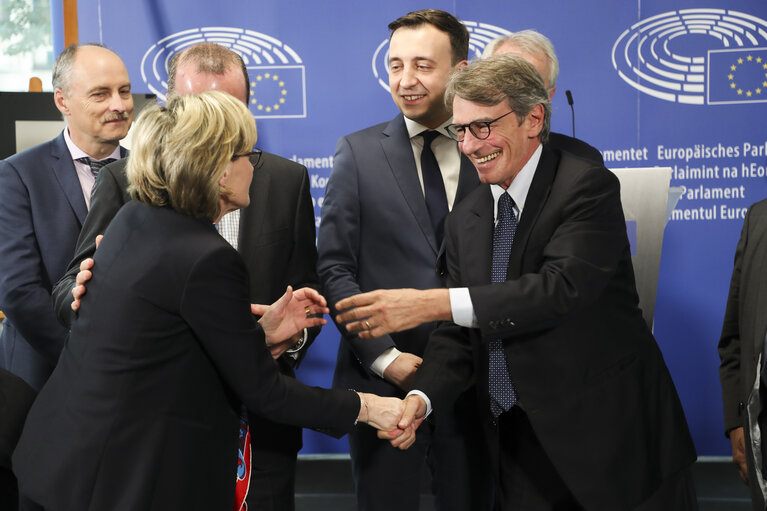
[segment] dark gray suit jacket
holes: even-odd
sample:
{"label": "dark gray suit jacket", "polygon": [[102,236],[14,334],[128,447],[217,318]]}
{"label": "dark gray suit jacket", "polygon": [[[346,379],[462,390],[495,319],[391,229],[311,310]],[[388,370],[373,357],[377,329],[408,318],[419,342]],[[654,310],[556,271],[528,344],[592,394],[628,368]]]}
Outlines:
{"label": "dark gray suit jacket", "polygon": [[[333,307],[339,300],[359,293],[384,288],[407,288],[430,289],[444,286],[444,279],[435,269],[440,248],[437,244],[423,195],[404,118],[401,114],[392,120],[342,137],[337,144],[333,168],[326,189],[318,238],[318,271],[333,318],[336,313]],[[434,323],[428,323],[409,330],[364,341],[340,328],[342,335],[334,377],[334,386],[338,388],[352,388],[389,396],[402,396],[401,390],[370,372],[369,368],[373,361],[388,348],[395,346],[401,351],[421,356]],[[467,158],[462,156],[456,204],[479,183],[476,170]]]}
{"label": "dark gray suit jacket", "polygon": [[[719,369],[724,411],[724,430],[727,436],[732,429],[744,426],[746,437],[746,446],[750,485],[755,503],[765,501],[754,473],[754,464],[749,417],[753,418],[754,426],[765,405],[761,398],[762,392],[754,392],[756,380],[761,377],[764,386],[764,364],[765,336],[767,332],[767,239],[767,199],[750,206],[744,221],[740,239],[735,252],[734,265],[718,350],[721,362]],[[757,374],[757,362],[761,356],[762,374]],[[765,430],[763,417],[760,422],[762,438]]]}

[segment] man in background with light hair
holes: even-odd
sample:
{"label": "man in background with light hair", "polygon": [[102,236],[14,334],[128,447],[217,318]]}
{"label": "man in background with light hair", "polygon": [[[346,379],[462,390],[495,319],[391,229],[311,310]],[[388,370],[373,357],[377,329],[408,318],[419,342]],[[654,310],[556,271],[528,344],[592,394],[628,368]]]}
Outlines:
{"label": "man in background with light hair", "polygon": [[[316,272],[316,257],[314,217],[308,174],[305,167],[275,155],[264,152],[255,166],[250,191],[250,206],[224,216],[219,225],[219,232],[243,255],[250,277],[250,298],[253,303],[270,304],[284,293],[286,286],[319,288]],[[301,428],[273,423],[266,418],[250,415],[249,420],[252,450],[251,480],[247,501],[250,508],[260,510],[291,511],[294,507],[294,495],[296,456],[302,445]],[[175,55],[169,63],[168,95],[196,94],[209,90],[220,90],[230,94],[247,105],[250,93],[250,83],[244,62],[238,54],[222,46],[212,43],[202,43],[190,47]],[[66,276],[57,284],[54,294],[59,320],[68,325],[72,318],[73,290],[82,261],[87,260],[86,268],[92,264],[96,236],[102,234],[121,206],[130,200],[124,162],[116,162],[103,170],[94,190],[93,207],[86,220]],[[317,327],[299,333],[284,343],[269,347],[283,374],[294,376],[294,369],[321,328]]]}
{"label": "man in background with light hair", "polygon": [[[523,30],[497,38],[489,43],[483,52],[483,58],[497,54],[508,53],[520,56],[532,64],[541,75],[549,95],[549,99],[553,101],[559,72],[559,63],[552,43],[545,35],[533,30]],[[603,158],[599,150],[580,140],[563,134],[551,132],[549,139],[549,146],[572,153],[578,156],[603,164]]]}
{"label": "man in background with light hair", "polygon": [[[51,374],[68,337],[68,330],[58,323],[51,300],[52,285],[63,275],[90,206],[91,190],[98,170],[108,162],[125,157],[126,151],[119,143],[127,134],[133,118],[133,101],[127,69],[118,55],[99,44],[72,44],[59,54],[53,68],[54,101],[66,122],[66,129],[54,139],[0,161],[0,266],[0,308],[6,315],[0,340],[0,367],[18,377],[36,391],[40,390]],[[23,422],[23,407],[14,413],[1,405],[30,398],[31,391],[20,381],[3,380],[9,387],[2,389],[9,394],[0,400],[0,420],[3,424],[4,438],[15,442]],[[23,496],[19,499],[22,510],[36,510],[36,506]],[[15,421],[18,428],[12,438],[6,431]]]}
{"label": "man in background with light hair", "polygon": [[127,69],[118,55],[98,44],[74,44],[63,50],[54,63],[53,74],[54,101],[68,125],[57,138],[0,161],[0,262],[3,269],[0,273],[0,308],[6,315],[0,343],[0,366],[19,376],[38,392],[50,375],[68,336],[68,330],[58,323],[51,300],[52,287],[64,273],[90,206],[91,190],[102,165],[127,155],[119,143],[127,134],[133,118],[133,101]]}

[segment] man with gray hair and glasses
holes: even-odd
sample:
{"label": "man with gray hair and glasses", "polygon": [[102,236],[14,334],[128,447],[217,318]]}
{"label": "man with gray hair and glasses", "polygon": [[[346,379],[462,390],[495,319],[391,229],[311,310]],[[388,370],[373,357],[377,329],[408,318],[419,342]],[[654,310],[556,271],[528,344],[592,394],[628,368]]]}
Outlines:
{"label": "man with gray hair and glasses", "polygon": [[[360,337],[365,338],[369,335],[373,337],[404,330],[429,321],[454,320],[456,311],[460,314],[460,309],[451,307],[451,292],[445,289],[420,290],[408,289],[383,289],[352,296],[338,303],[337,310],[342,313],[336,318],[340,322],[348,322],[347,327],[351,332],[361,331]],[[496,38],[487,45],[483,53],[483,58],[498,54],[508,53],[519,56],[531,63],[541,76],[550,102],[556,91],[556,84],[559,73],[559,63],[552,43],[547,37],[533,30],[525,30]],[[563,134],[550,132],[546,145],[554,150],[571,153],[601,166],[605,164],[599,150],[580,140]],[[357,306],[356,310],[344,311]]]}
{"label": "man with gray hair and glasses", "polygon": [[454,112],[450,130],[458,140],[461,152],[472,160],[482,184],[451,211],[445,225],[448,286],[470,307],[469,321],[443,322],[431,335],[397,431],[390,432],[393,446],[407,449],[414,440],[412,425],[431,411],[448,407],[471,380],[476,382],[478,409],[496,488],[496,510],[601,510],[670,511],[698,509],[690,468],[696,454],[680,402],[661,353],[638,308],[638,300],[617,177],[605,167],[549,147],[550,98],[538,70],[520,56],[498,55],[474,62],[451,78],[445,95]]}

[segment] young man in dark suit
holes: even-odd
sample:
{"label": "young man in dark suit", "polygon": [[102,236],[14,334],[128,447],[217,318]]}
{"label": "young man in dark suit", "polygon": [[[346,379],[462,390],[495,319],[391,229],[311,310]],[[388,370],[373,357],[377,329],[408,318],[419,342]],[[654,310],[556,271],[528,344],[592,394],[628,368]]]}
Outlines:
{"label": "young man in dark suit", "polygon": [[[442,222],[447,212],[478,184],[476,173],[445,130],[452,117],[444,102],[444,89],[450,75],[467,64],[469,34],[461,22],[445,11],[426,10],[409,13],[390,24],[389,81],[392,97],[401,114],[391,120],[342,137],[337,144],[333,167],[326,190],[318,239],[318,270],[329,305],[344,298],[372,289],[409,287],[426,289],[445,285],[435,268],[442,241]],[[473,431],[479,430],[470,413],[474,396],[469,391],[455,408],[442,409],[412,452],[399,452],[377,438],[374,430],[360,425],[348,436],[359,511],[380,510],[417,510],[424,462],[431,468],[437,510],[488,509],[488,478],[475,456],[480,453]],[[388,396],[404,396],[420,363],[429,333],[436,325],[426,324],[398,333],[365,340],[343,330],[334,377],[335,388],[353,388]]]}
{"label": "young man in dark suit", "polygon": [[[270,303],[283,294],[286,286],[318,288],[314,218],[309,179],[305,167],[273,154],[263,153],[256,166],[250,189],[250,206],[223,217],[218,230],[242,255],[248,268],[251,302],[262,304]],[[302,445],[301,428],[274,423],[267,418],[250,415],[249,420],[252,442],[252,469],[247,503],[254,509],[289,511],[294,508],[294,495],[296,456]],[[198,93],[208,90],[223,90],[247,104],[250,90],[247,71],[241,57],[227,48],[211,43],[202,43],[193,46],[174,56],[169,65],[169,95]],[[68,326],[72,317],[73,290],[81,262],[94,255],[96,236],[103,233],[118,210],[129,200],[124,162],[117,162],[104,168],[94,189],[93,206],[85,222],[66,275],[55,287],[54,296],[59,319]],[[294,369],[320,330],[316,327],[301,332],[286,342],[270,348],[283,374],[295,376]]]}
{"label": "young man in dark suit", "polygon": [[[451,80],[446,94],[453,107],[453,131],[464,154],[472,159],[482,184],[454,209],[446,223],[448,285],[461,293],[469,310],[468,324],[444,322],[431,336],[400,426],[405,427],[432,407],[435,411],[450,405],[467,382],[474,378],[491,468],[496,480],[498,510],[670,510],[698,509],[689,469],[696,456],[681,405],[658,347],[639,310],[617,178],[604,167],[547,147],[550,113],[549,96],[536,68],[519,56],[499,55],[475,62]],[[409,433],[393,432],[395,445],[405,447],[414,440]]]}

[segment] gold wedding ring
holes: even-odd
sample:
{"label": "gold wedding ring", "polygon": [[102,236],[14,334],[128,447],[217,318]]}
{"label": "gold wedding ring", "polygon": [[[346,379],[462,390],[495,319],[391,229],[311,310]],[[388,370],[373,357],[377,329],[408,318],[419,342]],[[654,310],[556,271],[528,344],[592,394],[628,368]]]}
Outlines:
{"label": "gold wedding ring", "polygon": [[368,321],[366,319],[365,324],[368,330],[371,330],[371,327]]}
{"label": "gold wedding ring", "polygon": [[305,314],[307,318],[311,315],[311,312],[309,307],[306,307],[305,310]]}

